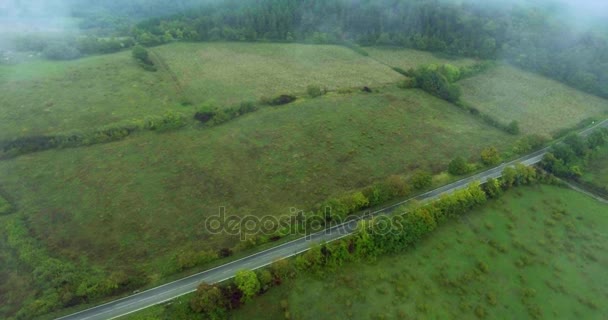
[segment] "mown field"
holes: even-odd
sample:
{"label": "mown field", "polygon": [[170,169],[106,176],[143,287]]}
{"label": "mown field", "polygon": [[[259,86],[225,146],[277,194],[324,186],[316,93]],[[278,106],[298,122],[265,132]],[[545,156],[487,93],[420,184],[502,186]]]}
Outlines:
{"label": "mown field", "polygon": [[163,72],[146,72],[132,59],[130,51],[120,53],[90,57],[68,62],[55,62],[39,60],[15,65],[0,65],[0,141],[21,136],[30,136],[85,129],[97,127],[124,120],[160,114],[165,110],[178,107],[178,99],[169,77]]}
{"label": "mown field", "polygon": [[421,65],[432,64],[444,64],[448,63],[457,66],[468,66],[474,64],[475,60],[464,58],[458,58],[450,59],[446,57],[442,57],[432,53],[428,52],[411,49],[374,47],[366,47],[364,50],[369,53],[369,56],[378,61],[391,67],[401,68],[401,69],[406,70],[417,67]]}
{"label": "mown field", "polygon": [[[231,314],[231,319],[288,319],[317,319],[321,318],[348,319],[605,319],[608,314],[608,306],[604,303],[608,298],[608,276],[604,270],[608,267],[608,257],[604,254],[608,241],[605,231],[608,226],[608,207],[571,190],[548,186],[522,188],[510,192],[501,199],[441,227],[411,252],[380,258],[376,263],[351,263],[323,276],[300,275],[295,281],[276,288]],[[162,307],[156,307],[130,319],[161,319],[165,314]]]}
{"label": "mown field", "polygon": [[[304,93],[309,85],[316,85],[330,89],[379,85],[396,82],[402,77],[398,73],[368,57],[364,57],[345,47],[326,45],[284,44],[266,43],[177,43],[159,47],[152,50],[161,61],[170,69],[185,97],[193,103],[212,101],[222,104],[227,104],[287,93]],[[411,56],[411,61],[417,61],[417,56]]]}
{"label": "mown field", "polygon": [[463,89],[462,99],[481,111],[505,123],[515,120],[519,122],[522,132],[546,135],[552,135],[561,129],[576,126],[582,121],[591,117],[608,117],[608,101],[579,91],[552,80],[509,66],[499,66],[479,75],[459,82]]}
{"label": "mown field", "polygon": [[118,142],[83,148],[47,151],[0,162],[2,186],[15,200],[19,210],[15,215],[0,218],[0,223],[23,216],[33,238],[59,258],[86,262],[105,269],[140,269],[151,282],[175,272],[175,255],[183,250],[215,250],[236,245],[238,238],[224,235],[210,235],[203,228],[204,218],[217,213],[219,206],[226,207],[228,214],[289,215],[291,207],[307,209],[330,196],[365,186],[394,174],[405,174],[420,167],[440,172],[455,155],[470,157],[491,144],[503,149],[509,146],[513,138],[476,120],[457,108],[417,90],[386,89],[383,93],[372,94],[358,93],[346,95],[334,94],[277,108],[266,108],[218,127],[207,129],[187,129],[160,134],[146,133]]}

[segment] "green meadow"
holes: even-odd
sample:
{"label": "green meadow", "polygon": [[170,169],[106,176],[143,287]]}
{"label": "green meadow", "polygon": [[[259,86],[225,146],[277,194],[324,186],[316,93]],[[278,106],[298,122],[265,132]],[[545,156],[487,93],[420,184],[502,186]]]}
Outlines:
{"label": "green meadow", "polygon": [[[152,49],[154,56],[170,71],[183,95],[189,101],[196,104],[207,101],[214,101],[221,104],[232,104],[247,100],[253,100],[266,96],[271,96],[288,93],[305,93],[308,85],[315,85],[332,90],[344,88],[368,86],[372,87],[397,82],[402,76],[382,64],[342,46],[324,45],[258,43],[176,43]],[[416,56],[412,56],[411,60],[416,62]]]}
{"label": "green meadow", "polygon": [[266,108],[218,127],[208,128],[191,128],[159,134],[149,132],[118,142],[83,148],[47,151],[0,162],[3,184],[19,205],[19,214],[25,217],[33,237],[57,255],[68,258],[85,257],[93,263],[105,267],[141,265],[152,279],[175,271],[162,269],[180,249],[213,250],[236,245],[238,239],[224,235],[209,235],[201,227],[204,219],[223,206],[232,214],[287,215],[291,207],[307,209],[331,196],[366,186],[394,174],[407,175],[417,168],[425,168],[439,174],[454,156],[472,157],[490,144],[506,150],[513,141],[512,137],[488,126],[449,104],[417,90],[387,89],[381,93],[331,94],[321,98],[305,100],[284,107]]}
{"label": "green meadow", "polygon": [[518,121],[523,133],[545,135],[549,136],[556,133],[561,129],[574,127],[584,120],[595,117],[600,118],[608,116],[608,101],[582,92],[547,78],[509,66],[499,66],[474,77],[460,81],[463,91],[462,99],[481,111],[506,124],[514,120]]}

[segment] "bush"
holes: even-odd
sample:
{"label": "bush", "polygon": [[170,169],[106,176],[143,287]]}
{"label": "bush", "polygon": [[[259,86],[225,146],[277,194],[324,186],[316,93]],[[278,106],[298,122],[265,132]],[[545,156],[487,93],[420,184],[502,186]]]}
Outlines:
{"label": "bush", "polygon": [[308,85],[307,91],[308,95],[313,98],[321,96],[325,94],[326,92],[326,90],[321,88],[320,86],[310,85],[309,87]]}
{"label": "bush", "polygon": [[432,176],[430,172],[423,170],[419,170],[415,171],[412,177],[412,183],[414,188],[418,190],[423,190],[431,186],[432,182]]}
{"label": "bush", "polygon": [[482,150],[481,155],[481,160],[484,165],[488,166],[492,166],[498,164],[502,160],[499,151],[494,147],[489,147]]}
{"label": "bush", "polygon": [[133,57],[145,70],[150,71],[155,71],[157,70],[152,60],[149,55],[149,53],[147,49],[140,45],[137,45],[133,47],[132,51],[132,55]]}
{"label": "bush", "polygon": [[269,105],[274,106],[276,106],[288,104],[296,100],[297,99],[295,96],[291,95],[281,95],[272,99],[262,98],[262,101]]}
{"label": "bush", "polygon": [[462,157],[458,157],[453,160],[450,163],[448,167],[448,171],[450,174],[458,176],[459,175],[463,175],[469,172],[470,172],[471,169],[468,163]]}
{"label": "bush", "polygon": [[510,123],[509,124],[506,129],[507,132],[513,135],[517,135],[521,132],[520,131],[519,123],[515,120]]}

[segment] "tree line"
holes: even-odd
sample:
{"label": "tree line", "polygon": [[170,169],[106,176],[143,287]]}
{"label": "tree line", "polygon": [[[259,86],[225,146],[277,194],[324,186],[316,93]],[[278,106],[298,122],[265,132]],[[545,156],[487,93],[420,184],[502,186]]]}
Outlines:
{"label": "tree line", "polygon": [[243,1],[229,0],[219,3],[213,3],[169,17],[149,19],[138,24],[132,30],[133,36],[143,45],[156,45],[177,40],[198,41],[301,41],[317,43],[355,43],[366,46],[379,45],[400,46],[455,55],[491,59],[504,58],[514,64],[564,82],[579,89],[608,98],[608,42],[603,32],[583,33],[571,29],[562,21],[556,21],[549,9],[527,5],[508,5],[491,3],[459,4],[436,0],[389,0],[383,1],[313,0],[275,0]]}

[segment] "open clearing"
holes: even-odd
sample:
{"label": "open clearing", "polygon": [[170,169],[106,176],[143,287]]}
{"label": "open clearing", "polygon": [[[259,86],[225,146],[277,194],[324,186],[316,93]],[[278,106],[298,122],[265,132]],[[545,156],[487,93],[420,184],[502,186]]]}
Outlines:
{"label": "open clearing", "polygon": [[460,58],[450,59],[428,52],[411,49],[374,47],[365,47],[364,50],[369,53],[370,57],[378,61],[391,67],[397,67],[406,70],[428,64],[443,64],[448,63],[457,66],[466,66],[475,64],[475,60],[466,58]]}
{"label": "open clearing", "polygon": [[183,249],[204,250],[235,246],[238,238],[224,235],[211,235],[203,229],[204,218],[217,213],[219,206],[225,206],[228,214],[289,215],[291,207],[307,209],[329,196],[364,186],[393,174],[406,174],[418,166],[440,171],[456,155],[470,157],[491,144],[506,150],[514,138],[479,121],[457,108],[418,90],[387,89],[382,93],[372,94],[328,95],[321,98],[304,100],[279,108],[266,108],[223,125],[209,129],[187,129],[159,134],[148,132],[118,142],[83,148],[47,151],[0,162],[3,188],[14,198],[19,211],[12,216],[0,217],[0,221],[18,216],[25,216],[33,238],[46,245],[50,252],[62,258],[78,260],[86,257],[88,261],[107,270],[124,267],[141,268],[151,282],[175,272],[175,254]]}
{"label": "open clearing", "polygon": [[174,75],[183,91],[185,97],[195,104],[207,101],[215,101],[221,104],[232,104],[247,100],[254,100],[263,96],[271,96],[288,93],[304,93],[309,85],[316,85],[330,89],[380,85],[396,82],[403,77],[389,68],[367,57],[362,56],[343,46],[323,45],[258,43],[176,43],[152,49],[154,53],[164,61]]}
{"label": "open clearing", "polygon": [[[286,285],[278,287],[232,314],[230,319],[284,319],[287,310],[292,319],[317,319],[322,318],[345,319],[508,319],[603,319],[608,313],[608,306],[604,303],[608,298],[608,276],[605,271],[608,266],[608,257],[604,254],[608,241],[605,231],[608,226],[608,207],[574,191],[550,186],[520,188],[510,192],[501,199],[441,227],[415,249],[403,254],[381,258],[375,263],[348,264],[321,278],[304,274]],[[162,319],[163,307],[155,307],[143,319]],[[282,303],[287,305],[286,311],[281,307]]]}
{"label": "open clearing", "polygon": [[582,121],[591,117],[608,117],[608,101],[582,92],[552,80],[509,66],[500,66],[491,69],[479,75],[459,82],[463,89],[462,99],[481,111],[488,114],[505,123],[515,120],[519,122],[522,132],[547,135],[551,135],[562,129],[576,126]]}

